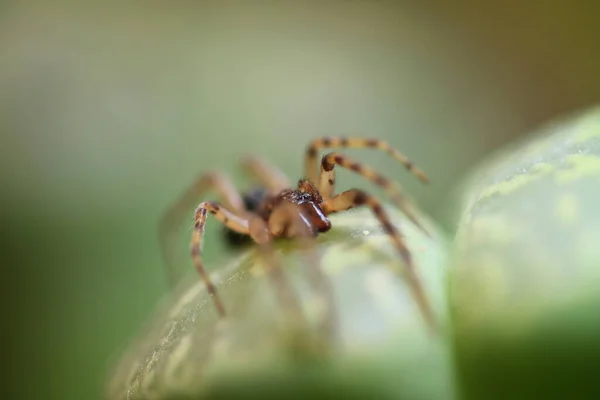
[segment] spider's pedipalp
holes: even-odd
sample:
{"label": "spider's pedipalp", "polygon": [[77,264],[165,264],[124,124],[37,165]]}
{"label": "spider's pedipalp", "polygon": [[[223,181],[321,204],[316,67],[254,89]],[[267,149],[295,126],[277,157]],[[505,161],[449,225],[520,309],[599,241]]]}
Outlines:
{"label": "spider's pedipalp", "polygon": [[246,156],[241,162],[243,168],[269,190],[274,192],[278,192],[290,187],[290,183],[285,174],[275,167],[271,165],[261,158],[253,156]]}
{"label": "spider's pedipalp", "polygon": [[380,174],[370,166],[356,162],[344,155],[335,152],[331,152],[323,156],[321,164],[321,169],[319,181],[319,190],[324,200],[331,199],[334,194],[335,178],[335,165],[339,166],[352,171],[364,177],[378,186],[382,187],[393,203],[403,211],[412,222],[426,234],[430,237],[429,233],[417,218],[408,200],[402,193],[400,186],[395,182],[388,179]]}
{"label": "spider's pedipalp", "polygon": [[176,258],[173,250],[177,248],[178,230],[186,220],[190,209],[198,203],[198,198],[209,191],[214,190],[223,201],[228,209],[241,215],[245,212],[244,203],[240,195],[226,175],[218,172],[210,172],[201,175],[169,208],[162,217],[159,224],[159,240],[164,263],[166,267],[171,285],[175,285],[176,281]]}
{"label": "spider's pedipalp", "polygon": [[379,201],[374,197],[359,189],[350,189],[339,194],[323,203],[323,210],[328,214],[339,212],[363,205],[369,207],[382,226],[385,231],[389,236],[394,246],[404,261],[406,266],[406,276],[416,302],[425,320],[433,332],[437,331],[435,318],[427,297],[414,267],[412,256],[402,236],[393,224]]}
{"label": "spider's pedipalp", "polygon": [[194,227],[190,247],[191,255],[196,269],[202,278],[206,286],[208,292],[212,297],[219,314],[222,318],[225,314],[225,309],[216,289],[204,267],[202,256],[202,249],[207,213],[211,213],[220,221],[229,228],[243,234],[249,234],[249,225],[248,220],[241,218],[214,202],[203,202],[197,208],[194,215]]}
{"label": "spider's pedipalp", "polygon": [[308,179],[317,184],[317,158],[319,149],[334,148],[373,148],[387,153],[399,162],[422,182],[427,184],[429,181],[427,175],[421,170],[410,160],[404,155],[386,142],[382,140],[373,138],[347,137],[325,137],[315,139],[309,143],[305,155],[305,172]]}

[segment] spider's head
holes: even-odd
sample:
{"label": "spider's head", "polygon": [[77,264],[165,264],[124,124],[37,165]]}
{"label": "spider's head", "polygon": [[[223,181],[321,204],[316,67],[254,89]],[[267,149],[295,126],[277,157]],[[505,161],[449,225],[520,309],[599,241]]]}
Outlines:
{"label": "spider's head", "polygon": [[[322,208],[323,199],[316,186],[306,179],[302,179],[298,183],[297,189],[291,189],[283,192],[280,196],[280,200],[287,201],[297,206],[300,212],[300,216],[311,229],[315,236],[319,233],[328,231],[331,227],[331,222],[325,213]],[[288,232],[288,235],[294,236],[297,232]]]}
{"label": "spider's head", "polygon": [[299,179],[297,187],[299,192],[300,192],[311,198],[314,203],[319,204],[323,201],[322,197],[316,185],[315,185],[307,179]]}

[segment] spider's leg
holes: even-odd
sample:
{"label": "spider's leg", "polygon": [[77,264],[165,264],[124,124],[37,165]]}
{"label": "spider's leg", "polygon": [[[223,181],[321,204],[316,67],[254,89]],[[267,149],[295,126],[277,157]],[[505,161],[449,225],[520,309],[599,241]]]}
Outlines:
{"label": "spider's leg", "polygon": [[196,205],[200,196],[209,191],[214,190],[223,200],[228,209],[241,215],[245,212],[244,203],[240,195],[226,175],[216,172],[210,172],[202,175],[172,204],[162,217],[159,224],[159,240],[164,263],[167,270],[170,283],[173,287],[177,280],[177,273],[175,251],[178,241],[178,230],[187,219],[188,212]]}
{"label": "spider's leg", "polygon": [[262,256],[267,264],[267,274],[277,291],[277,295],[281,304],[288,313],[289,319],[295,323],[304,321],[301,305],[300,305],[284,275],[280,261],[276,255],[273,246],[273,236],[270,231],[266,222],[258,216],[253,216],[249,222],[249,234],[253,240],[257,243]]}
{"label": "spider's leg", "polygon": [[381,175],[374,169],[368,165],[355,162],[346,156],[335,152],[331,152],[322,157],[321,169],[318,188],[324,200],[328,200],[334,195],[335,175],[335,165],[339,166],[357,173],[370,181],[383,188],[394,204],[402,210],[409,219],[427,235],[431,236],[426,229],[419,221],[410,204],[409,200],[404,196],[400,187],[397,183],[390,180]]}
{"label": "spider's leg", "polygon": [[202,248],[206,221],[208,212],[214,215],[220,221],[230,229],[243,234],[249,234],[249,223],[247,219],[241,218],[214,202],[203,202],[196,208],[194,219],[194,228],[192,236],[190,249],[192,258],[196,269],[202,278],[206,286],[208,292],[212,297],[218,312],[221,317],[225,316],[225,309],[215,287],[205,269],[202,257]]}
{"label": "spider's leg", "polygon": [[322,270],[320,255],[316,248],[315,236],[311,227],[307,222],[309,218],[303,215],[302,209],[296,204],[289,202],[282,202],[273,210],[269,220],[268,227],[272,234],[282,235],[292,238],[298,243],[302,253],[310,286],[314,288],[320,301],[317,311],[318,326],[321,334],[320,338],[331,344],[335,337],[338,326],[333,288],[329,279]]}
{"label": "spider's leg", "polygon": [[425,183],[430,181],[424,172],[418,168],[404,155],[384,141],[379,139],[354,137],[322,137],[314,140],[310,142],[305,154],[305,166],[307,178],[316,184],[317,182],[317,157],[319,149],[332,148],[373,148],[387,153],[403,165],[407,170],[411,172],[421,181]]}
{"label": "spider's leg", "polygon": [[406,265],[406,276],[418,306],[426,322],[434,333],[436,330],[436,323],[434,315],[426,295],[414,267],[411,254],[402,236],[391,222],[387,214],[384,210],[380,202],[374,197],[361,190],[355,189],[350,189],[339,194],[323,203],[322,207],[325,213],[329,214],[350,209],[359,206],[368,206],[379,221],[390,238],[394,246],[401,256]]}
{"label": "spider's leg", "polygon": [[257,180],[268,189],[273,192],[279,192],[290,187],[290,183],[286,175],[277,168],[268,163],[262,158],[254,156],[247,156],[242,160],[241,164],[245,171]]}

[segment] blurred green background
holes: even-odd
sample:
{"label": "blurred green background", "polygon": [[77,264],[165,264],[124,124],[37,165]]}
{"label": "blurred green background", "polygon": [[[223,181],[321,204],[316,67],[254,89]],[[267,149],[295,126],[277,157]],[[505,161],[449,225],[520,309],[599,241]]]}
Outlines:
{"label": "blurred green background", "polygon": [[[212,168],[234,173],[237,157],[248,152],[264,155],[295,179],[302,174],[302,153],[309,138],[331,133],[383,137],[407,154],[429,173],[433,183],[425,188],[384,157],[366,151],[361,158],[397,178],[426,211],[445,223],[449,196],[459,177],[495,148],[523,134],[552,117],[597,101],[600,97],[600,3],[592,1],[509,1],[500,3],[460,0],[448,6],[434,1],[304,1],[264,1],[165,1],[88,3],[4,1],[0,5],[0,172],[3,273],[4,341],[9,369],[2,386],[9,398],[84,399],[100,397],[110,365],[147,319],[167,287],[156,241],[156,225],[162,211],[201,171]],[[208,229],[207,255],[211,266],[223,251],[214,222]],[[343,187],[362,183],[349,174],[340,174]],[[243,176],[234,175],[234,182],[244,184]],[[188,240],[182,239],[183,261]]]}

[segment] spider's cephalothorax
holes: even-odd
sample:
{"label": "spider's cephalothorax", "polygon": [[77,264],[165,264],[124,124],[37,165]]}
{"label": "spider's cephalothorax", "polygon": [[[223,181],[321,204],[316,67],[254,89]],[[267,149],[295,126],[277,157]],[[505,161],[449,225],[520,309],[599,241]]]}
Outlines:
{"label": "spider's cephalothorax", "polygon": [[[252,157],[244,159],[243,164],[245,170],[260,182],[261,186],[253,189],[242,198],[225,175],[215,172],[203,174],[195,183],[165,215],[161,224],[161,241],[166,261],[170,263],[168,240],[174,229],[183,222],[190,202],[210,188],[219,194],[224,203],[205,201],[197,206],[194,215],[194,227],[191,244],[191,252],[195,267],[203,279],[220,315],[225,316],[225,309],[214,286],[205,270],[201,251],[207,215],[212,213],[227,229],[226,236],[230,244],[242,244],[241,236],[257,243],[271,264],[276,263],[271,245],[275,238],[302,238],[303,242],[332,228],[328,215],[360,206],[368,207],[380,222],[405,264],[406,275],[418,306],[432,329],[435,325],[435,319],[412,262],[412,257],[402,236],[391,222],[380,202],[374,197],[361,189],[350,189],[334,195],[335,177],[335,165],[354,172],[381,187],[391,199],[407,216],[417,226],[427,233],[415,215],[397,184],[389,180],[367,165],[355,162],[343,154],[331,152],[322,156],[319,174],[316,169],[318,150],[322,148],[374,148],[386,152],[401,163],[421,181],[428,183],[426,175],[404,156],[385,142],[375,139],[337,137],[312,140],[305,154],[306,178],[299,180],[295,189],[282,173],[260,159]],[[271,265],[270,273],[280,275],[278,265]]]}
{"label": "spider's cephalothorax", "polygon": [[[319,233],[328,231],[331,227],[331,223],[326,213],[323,209],[323,200],[317,188],[307,180],[299,180],[297,189],[284,189],[279,193],[266,199],[261,207],[256,211],[267,224],[271,233],[276,237],[283,237],[292,238],[302,234],[292,229],[295,223],[305,226],[310,235],[315,236]],[[298,221],[294,222],[292,218],[288,217],[285,213],[289,214],[290,209],[296,209],[298,217]]]}
{"label": "spider's cephalothorax", "polygon": [[[303,179],[298,182],[298,187],[295,189],[288,188],[276,194],[269,194],[267,190],[263,187],[256,187],[243,194],[242,198],[247,211],[253,212],[258,215],[268,224],[273,210],[280,206],[283,201],[299,207],[300,213],[300,217],[304,219],[313,236],[328,231],[331,227],[331,223],[329,219],[321,208],[322,198],[316,187],[306,179]],[[224,234],[228,244],[233,247],[244,246],[252,243],[251,237],[240,233],[225,226]],[[289,237],[294,236],[294,233],[289,231],[289,226],[285,226],[283,231],[276,235],[278,237]]]}

